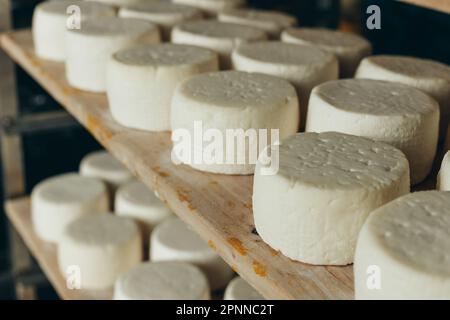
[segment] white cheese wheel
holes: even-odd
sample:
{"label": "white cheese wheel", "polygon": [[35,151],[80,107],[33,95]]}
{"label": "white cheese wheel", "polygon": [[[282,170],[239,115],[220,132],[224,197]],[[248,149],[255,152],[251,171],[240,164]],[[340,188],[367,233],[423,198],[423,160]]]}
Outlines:
{"label": "white cheese wheel", "polygon": [[136,19],[130,19],[111,17],[107,18],[101,17],[84,19],[82,28],[78,30],[68,30],[66,33],[66,76],[70,85],[79,89],[95,92],[102,92],[106,91],[106,67],[109,57],[115,52],[138,43],[156,43],[160,41],[160,37],[158,27],[147,21]]}
{"label": "white cheese wheel", "polygon": [[[228,174],[252,174],[260,151],[272,141],[278,140],[272,133],[272,129],[278,130],[280,140],[297,132],[299,120],[299,114],[298,101],[295,89],[288,81],[268,75],[235,71],[226,71],[203,74],[193,77],[183,82],[176,90],[172,102],[171,119],[173,147],[172,158],[189,165],[198,170]],[[188,151],[180,156],[180,150],[186,149],[187,141],[194,151],[189,156]]]}
{"label": "white cheese wheel", "polygon": [[450,191],[450,151],[448,151],[443,158],[439,172],[437,178],[437,190],[446,191]]}
{"label": "white cheese wheel", "polygon": [[128,127],[152,131],[170,131],[170,107],[173,94],[177,85],[184,80],[194,75],[205,72],[218,70],[218,57],[215,52],[202,48],[191,46],[172,44],[141,45],[120,51],[112,55],[107,66],[107,92],[110,110],[114,119],[119,123]]}
{"label": "white cheese wheel", "polygon": [[421,91],[411,87],[395,83],[377,80],[355,79],[347,79],[328,82],[317,87],[312,92],[309,104],[306,131],[317,132],[335,131],[369,138],[391,144],[404,152],[410,163],[411,177],[411,184],[416,184],[424,180],[430,171],[436,154],[438,138],[439,118],[439,106],[436,101]]}
{"label": "white cheese wheel", "polygon": [[261,170],[266,166],[258,163],[255,172],[253,194],[253,211],[256,229],[263,240],[273,248],[280,251],[289,258],[316,265],[344,265],[352,263],[358,233],[370,212],[388,202],[409,192],[410,183],[408,161],[401,151],[389,145],[364,138],[335,132],[325,133],[301,133],[283,140],[279,148],[279,171],[274,175],[263,175]]}
{"label": "white cheese wheel", "polygon": [[229,283],[225,291],[224,300],[264,300],[264,297],[259,294],[250,284],[240,277],[236,277]]}
{"label": "white cheese wheel", "polygon": [[208,16],[212,17],[216,17],[219,12],[225,11],[229,9],[241,7],[245,5],[246,0],[172,0],[173,2],[190,6],[195,7],[202,10]]}
{"label": "white cheese wheel", "polygon": [[176,25],[185,21],[202,19],[202,15],[201,11],[192,7],[166,2],[141,2],[131,6],[122,7],[119,11],[119,16],[125,18],[137,18],[150,21],[158,25],[161,29],[163,38],[167,41],[170,40],[170,35],[172,28]]}
{"label": "white cheese wheel", "polygon": [[43,240],[51,242],[58,242],[66,226],[74,220],[84,215],[88,215],[100,213],[108,210],[108,195],[106,187],[102,182],[92,178],[82,177],[74,173],[70,173],[57,176],[44,180],[34,187],[31,196],[31,214],[34,231]]}
{"label": "white cheese wheel", "polygon": [[151,231],[160,223],[169,217],[173,216],[172,212],[155,194],[147,188],[145,184],[136,180],[123,185],[117,190],[115,198],[115,211],[117,215],[133,218],[140,224],[145,243],[148,242]]}
{"label": "white cheese wheel", "polygon": [[401,56],[379,55],[381,56],[372,56],[364,59],[361,63],[356,73],[356,78],[376,79],[397,82],[414,87],[423,91],[431,96],[439,103],[441,112],[440,131],[440,135],[441,139],[445,138],[446,131],[450,118],[450,66],[430,60]]}
{"label": "white cheese wheel", "polygon": [[188,263],[176,262],[145,262],[135,267],[126,273],[120,276],[116,283],[114,290],[114,300],[210,300],[210,295],[209,288],[207,280],[203,273],[196,267]]}
{"label": "white cheese wheel", "polygon": [[151,235],[150,252],[150,260],[155,262],[160,261],[178,261],[187,262],[197,266],[204,272],[208,279],[211,289],[215,290],[224,288],[233,276],[233,271],[222,259],[217,253],[213,251],[203,239],[196,233],[187,226],[184,222],[177,218],[173,218],[165,221],[156,227]]}
{"label": "white cheese wheel", "polygon": [[433,299],[450,299],[450,192],[427,191],[413,193],[392,201],[371,213],[359,235],[356,249],[354,269],[355,283],[355,299],[412,299],[416,300]]}
{"label": "white cheese wheel", "polygon": [[74,11],[70,10],[73,5],[79,8],[81,27],[83,26],[82,20],[90,17],[95,17],[108,16],[112,17],[116,14],[113,7],[97,3],[73,0],[54,0],[52,1],[45,1],[38,4],[34,10],[32,24],[32,33],[35,52],[37,56],[44,59],[62,62],[65,58],[65,33],[71,21],[71,17],[75,17]]}
{"label": "white cheese wheel", "polygon": [[306,119],[308,99],[312,89],[316,86],[324,82],[338,78],[338,63],[336,58],[331,54],[314,47],[291,44],[274,41],[267,41],[240,45],[232,54],[232,61],[234,69],[250,72],[259,72],[283,78],[291,82],[296,88],[300,101],[300,105],[302,124],[303,129]]}
{"label": "white cheese wheel", "polygon": [[92,1],[109,4],[117,7],[122,6],[126,6],[133,5],[141,3],[147,3],[158,2],[161,0],[84,0],[87,1]]}
{"label": "white cheese wheel", "polygon": [[281,36],[282,40],[286,42],[299,44],[316,46],[326,51],[336,55],[339,61],[340,77],[343,78],[352,78],[361,60],[372,53],[372,45],[364,38],[354,34],[338,31],[319,28],[291,28],[284,31]]}
{"label": "white cheese wheel", "polygon": [[67,226],[62,236],[58,246],[57,255],[59,267],[62,274],[67,277],[75,270],[79,270],[81,289],[104,289],[111,288],[120,275],[141,262],[143,250],[138,226],[133,220],[115,216],[108,213],[83,217],[74,221]]}
{"label": "white cheese wheel", "polygon": [[255,27],[263,30],[268,34],[271,39],[278,39],[282,31],[286,28],[291,27],[297,24],[297,19],[293,16],[282,12],[265,10],[245,9],[232,9],[219,13],[218,18],[219,21],[244,25]]}
{"label": "white cheese wheel", "polygon": [[173,28],[171,38],[174,43],[194,45],[207,48],[218,52],[220,56],[221,69],[227,69],[231,67],[231,54],[234,49],[244,43],[268,39],[266,33],[258,28],[210,20],[192,21],[183,23]]}

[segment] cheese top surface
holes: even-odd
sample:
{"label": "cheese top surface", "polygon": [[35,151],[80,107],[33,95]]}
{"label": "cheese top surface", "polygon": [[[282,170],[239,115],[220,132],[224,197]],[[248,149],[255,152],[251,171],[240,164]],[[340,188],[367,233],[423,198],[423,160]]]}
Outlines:
{"label": "cheese top surface", "polygon": [[245,4],[245,0],[172,0],[177,3],[182,3],[187,5],[191,5],[208,10],[220,11],[228,8],[232,8],[240,6]]}
{"label": "cheese top surface", "polygon": [[220,22],[212,20],[201,20],[197,21],[186,22],[175,27],[180,31],[205,37],[210,38],[238,39],[249,40],[260,40],[266,38],[266,34],[262,30],[252,27],[246,26],[230,23]]}
{"label": "cheese top surface", "polygon": [[285,28],[289,27],[297,23],[297,19],[293,16],[281,12],[273,11],[258,10],[248,9],[230,9],[219,14],[220,19],[229,19],[235,21],[252,21],[255,25],[259,24],[264,25],[273,25],[274,27]]}
{"label": "cheese top surface", "polygon": [[305,185],[320,189],[348,190],[361,188],[370,189],[378,189],[390,185],[409,170],[409,165],[407,159],[401,151],[387,144],[370,140],[365,138],[334,132],[326,132],[324,133],[300,133],[283,140],[279,148],[279,170],[278,174],[287,178],[292,182]]}
{"label": "cheese top surface", "polygon": [[70,223],[65,230],[65,237],[74,241],[88,245],[102,246],[126,244],[139,234],[139,230],[137,225],[133,220],[116,216],[109,213],[107,214],[97,214],[84,216]]}
{"label": "cheese top surface", "polygon": [[131,175],[127,168],[109,153],[105,151],[98,151],[87,155],[81,162],[81,166],[86,168],[91,169],[102,172],[116,174]]}
{"label": "cheese top surface", "polygon": [[179,89],[182,94],[189,97],[192,100],[212,106],[242,108],[271,108],[285,105],[287,99],[297,99],[295,89],[288,81],[272,76],[256,73],[251,73],[236,71],[226,71],[224,72],[216,72],[203,74],[193,77],[182,83]]}
{"label": "cheese top surface", "polygon": [[231,281],[227,287],[225,293],[225,298],[236,300],[264,300],[264,297],[259,294],[250,284],[240,277],[237,277]]}
{"label": "cheese top surface", "polygon": [[315,88],[313,93],[333,107],[350,112],[380,116],[389,116],[422,115],[432,113],[437,111],[439,107],[436,101],[421,91],[412,87],[401,84],[386,81],[362,79],[347,79],[327,82]]}
{"label": "cheese top surface", "polygon": [[141,45],[119,51],[113,55],[114,59],[122,63],[132,65],[155,66],[167,66],[188,65],[201,63],[209,61],[215,58],[216,54],[210,50],[193,46],[167,43],[154,45],[150,44]]}
{"label": "cheese top surface", "polygon": [[85,15],[95,15],[100,13],[109,12],[109,11],[113,12],[113,8],[109,5],[87,1],[67,0],[53,0],[51,1],[47,1],[40,3],[37,7],[37,9],[49,13],[68,17],[67,10],[70,6],[74,5],[79,7],[81,11],[82,17]]}
{"label": "cheese top surface", "polygon": [[151,190],[147,188],[145,184],[140,181],[136,180],[125,185],[119,189],[120,195],[123,199],[131,203],[146,207],[160,207],[165,208],[164,203],[158,198],[156,196]]}
{"label": "cheese top surface", "polygon": [[158,15],[174,15],[184,17],[196,16],[199,11],[192,7],[166,2],[140,2],[135,4],[127,6],[121,8],[121,10],[128,11],[132,11],[141,12],[149,15],[153,14]]}
{"label": "cheese top surface", "polygon": [[367,222],[369,230],[374,234],[380,245],[393,257],[401,263],[406,263],[421,271],[450,277],[450,192],[426,191],[413,193],[394,200],[373,212]]}
{"label": "cheese top surface", "polygon": [[33,190],[33,194],[46,201],[58,204],[78,204],[90,201],[94,198],[106,193],[106,186],[101,182],[93,178],[83,177],[74,173],[69,173],[50,178],[38,184]]}
{"label": "cheese top surface", "polygon": [[81,25],[81,29],[77,29],[69,30],[68,31],[85,35],[94,36],[113,36],[134,35],[138,35],[157,28],[155,25],[148,21],[137,19],[129,18],[107,17],[96,17],[94,18],[90,18],[83,20]]}

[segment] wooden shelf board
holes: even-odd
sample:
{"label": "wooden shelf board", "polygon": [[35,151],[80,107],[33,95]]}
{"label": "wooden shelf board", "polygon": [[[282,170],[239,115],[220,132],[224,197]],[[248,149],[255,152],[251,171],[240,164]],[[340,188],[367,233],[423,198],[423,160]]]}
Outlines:
{"label": "wooden shelf board", "polygon": [[444,12],[448,14],[450,14],[450,0],[400,0],[400,1],[411,4],[419,6],[438,11]]}

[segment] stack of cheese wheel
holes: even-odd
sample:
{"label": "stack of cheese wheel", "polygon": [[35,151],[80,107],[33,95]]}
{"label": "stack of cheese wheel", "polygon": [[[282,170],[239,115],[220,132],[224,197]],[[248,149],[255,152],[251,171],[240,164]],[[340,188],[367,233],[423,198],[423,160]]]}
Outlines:
{"label": "stack of cheese wheel", "polygon": [[259,72],[283,78],[288,80],[296,87],[300,100],[300,104],[302,124],[303,129],[306,118],[307,106],[310,93],[315,86],[324,82],[338,78],[338,63],[334,55],[313,47],[290,44],[274,41],[267,41],[240,45],[232,54],[232,61],[234,69],[250,72]]}
{"label": "stack of cheese wheel", "polygon": [[174,4],[169,2],[140,2],[134,5],[123,7],[119,10],[119,17],[128,18],[136,18],[148,20],[156,24],[161,28],[163,39],[167,41],[170,39],[170,34],[173,27],[178,24],[185,21],[202,19],[202,15],[201,11],[195,8],[187,6]]}
{"label": "stack of cheese wheel", "polygon": [[120,276],[115,285],[114,292],[114,300],[209,300],[210,296],[209,288],[207,280],[203,273],[196,267],[187,263],[177,262],[157,262],[155,263],[145,262],[133,268],[129,271]]}
{"label": "stack of cheese wheel", "polygon": [[159,29],[153,24],[147,21],[136,19],[125,19],[113,17],[99,17],[97,18],[88,18],[83,21],[83,25],[81,29],[68,30],[66,33],[66,76],[70,85],[79,89],[95,92],[102,92],[106,91],[106,65],[110,55],[119,50],[134,44],[142,43],[156,43],[160,41]]}
{"label": "stack of cheese wheel", "polygon": [[66,226],[73,221],[82,216],[100,213],[108,210],[108,195],[106,187],[102,182],[92,178],[82,177],[73,173],[56,176],[45,180],[34,187],[31,196],[31,213],[33,226],[36,233],[41,239],[51,242],[58,242]]}
{"label": "stack of cheese wheel", "polygon": [[440,138],[444,138],[450,118],[450,66],[439,63],[434,61],[423,59],[400,56],[373,56],[364,59],[358,68],[356,75],[357,78],[376,79],[397,82],[414,87],[423,91],[431,96],[439,103],[441,112],[440,131]]}
{"label": "stack of cheese wheel", "polygon": [[69,278],[75,270],[79,270],[81,289],[104,289],[111,288],[120,274],[126,272],[140,262],[142,258],[142,244],[138,226],[133,220],[120,217],[107,213],[82,217],[70,223],[64,231],[58,246],[58,261],[61,273]]}
{"label": "stack of cheese wheel", "polygon": [[273,248],[280,251],[289,258],[316,265],[345,265],[353,262],[357,236],[365,220],[371,211],[400,196],[409,193],[410,182],[408,161],[401,151],[389,145],[364,138],[338,133],[300,133],[283,140],[280,146],[272,146],[273,157],[279,156],[279,169],[276,174],[268,175],[262,174],[263,164],[258,163],[255,172],[253,191],[253,211],[256,229],[263,240]]}
{"label": "stack of cheese wheel", "polygon": [[431,169],[437,148],[439,120],[439,105],[435,100],[426,94],[412,87],[386,81],[362,79],[348,79],[324,83],[313,90],[309,104],[309,110],[306,127],[306,131],[317,132],[336,131],[361,136],[388,143],[398,148],[404,152],[410,163],[411,175],[411,184],[416,184],[425,179]]}
{"label": "stack of cheese wheel", "polygon": [[449,251],[450,241],[450,192],[427,191],[413,193],[392,201],[371,213],[359,235],[356,251],[354,268],[355,282],[355,299],[412,299],[416,300],[431,299],[450,299],[450,255]]}
{"label": "stack of cheese wheel", "polygon": [[441,165],[437,178],[437,190],[446,191],[450,191],[450,151],[448,151],[445,155],[442,161]]}
{"label": "stack of cheese wheel", "polygon": [[219,21],[251,26],[259,28],[265,31],[271,39],[279,39],[281,32],[285,29],[293,26],[297,24],[297,19],[293,16],[283,13],[275,11],[258,10],[248,9],[234,9],[219,13],[218,18]]}
{"label": "stack of cheese wheel", "polygon": [[265,32],[257,28],[229,23],[220,22],[211,20],[197,21],[186,22],[173,28],[172,33],[172,42],[182,44],[194,45],[214,50],[220,54],[220,63],[222,69],[228,69],[231,65],[230,56],[233,50],[242,43],[268,39]]}
{"label": "stack of cheese wheel", "polygon": [[207,16],[212,17],[216,17],[218,13],[231,9],[241,7],[245,4],[245,0],[173,0],[173,2],[190,6],[195,7],[203,11]]}
{"label": "stack of cheese wheel", "polygon": [[298,100],[294,87],[285,80],[267,75],[234,71],[225,71],[195,76],[183,82],[177,89],[172,100],[171,121],[173,146],[172,159],[185,163],[199,170],[228,174],[252,174],[258,156],[258,152],[268,145],[297,132],[299,120]]}
{"label": "stack of cheese wheel", "polygon": [[151,236],[150,251],[150,260],[155,262],[160,261],[179,261],[191,263],[197,266],[204,272],[208,279],[212,290],[223,289],[233,276],[233,272],[229,266],[222,260],[220,256],[211,249],[203,239],[202,239],[181,220],[174,218],[163,222],[155,228]]}
{"label": "stack of cheese wheel", "polygon": [[112,17],[116,14],[114,8],[107,5],[92,2],[88,2],[76,0],[53,0],[51,1],[45,1],[37,5],[34,11],[33,16],[32,27],[33,41],[36,55],[41,58],[56,61],[64,61],[65,57],[65,34],[67,27],[72,28],[81,27],[82,19],[94,17]]}
{"label": "stack of cheese wheel", "polygon": [[335,54],[339,60],[340,70],[340,76],[343,78],[353,77],[360,62],[363,58],[371,54],[372,50],[372,46],[366,39],[354,34],[325,29],[315,28],[291,28],[284,31],[281,37],[283,41],[291,43],[316,46],[328,52]]}
{"label": "stack of cheese wheel", "polygon": [[133,128],[152,131],[170,131],[170,108],[172,96],[177,85],[182,81],[194,75],[205,72],[218,70],[218,58],[216,53],[207,49],[184,45],[170,44],[157,44],[155,45],[141,45],[122,50],[112,55],[107,66],[107,92],[110,109],[115,120],[122,125]]}
{"label": "stack of cheese wheel", "polygon": [[231,281],[226,288],[224,296],[224,300],[264,300],[264,298],[251,286],[243,279],[241,277],[237,277]]}
{"label": "stack of cheese wheel", "polygon": [[123,185],[117,190],[115,198],[115,211],[117,215],[129,217],[135,219],[140,224],[145,244],[147,242],[148,242],[151,231],[160,223],[164,220],[173,215],[170,209],[152,192],[141,182],[135,180]]}

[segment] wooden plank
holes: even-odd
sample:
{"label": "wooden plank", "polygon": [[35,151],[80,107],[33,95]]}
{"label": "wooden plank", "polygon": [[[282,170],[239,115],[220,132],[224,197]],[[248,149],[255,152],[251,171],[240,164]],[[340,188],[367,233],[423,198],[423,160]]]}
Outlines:
{"label": "wooden plank", "polygon": [[443,12],[449,14],[450,14],[450,0],[400,0],[400,1],[411,4],[424,7],[430,9]]}
{"label": "wooden plank", "polygon": [[[314,266],[292,261],[269,247],[255,234],[251,208],[252,176],[226,176],[200,172],[183,165],[176,166],[170,160],[171,143],[169,133],[152,133],[127,129],[114,122],[109,112],[106,96],[102,94],[94,94],[80,91],[70,87],[65,80],[63,64],[44,61],[34,55],[30,31],[24,30],[0,36],[0,42],[6,52],[28,72],[114,155],[126,165],[132,172],[152,189],[156,191],[173,211],[186,222],[242,276],[267,298],[280,299],[353,299],[353,280],[352,267],[334,267]],[[32,241],[28,240],[30,246]]]}
{"label": "wooden plank", "polygon": [[13,200],[10,200],[5,203],[5,210],[9,219],[28,247],[34,256],[61,298],[73,300],[90,299],[112,299],[112,290],[103,290],[99,291],[87,290],[72,290],[67,288],[65,279],[59,271],[56,253],[56,247],[39,239],[33,230],[30,211],[30,200],[27,196]]}

